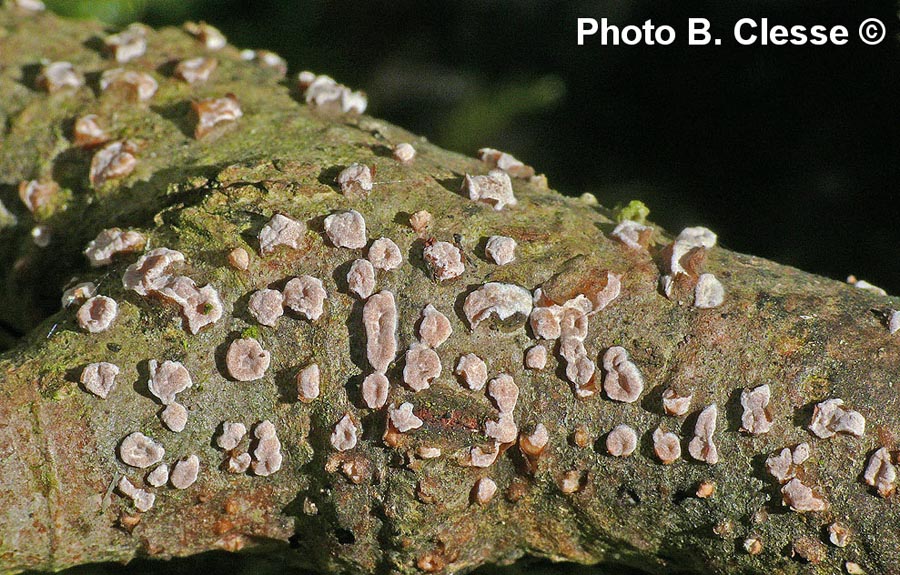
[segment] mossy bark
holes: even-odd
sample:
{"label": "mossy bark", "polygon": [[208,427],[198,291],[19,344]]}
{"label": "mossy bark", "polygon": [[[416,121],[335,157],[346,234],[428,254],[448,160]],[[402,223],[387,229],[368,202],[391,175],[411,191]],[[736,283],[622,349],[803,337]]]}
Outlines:
{"label": "mossy bark", "polygon": [[[679,305],[659,295],[659,263],[606,237],[614,225],[610,211],[516,180],[517,206],[497,212],[458,193],[464,173],[485,173],[486,167],[376,119],[328,116],[306,107],[274,73],[242,60],[231,46],[214,54],[221,64],[208,83],[191,87],[170,77],[173,61],[206,51],[180,29],[151,32],[147,55],[125,66],[148,71],[160,80],[159,93],[145,106],[96,90],[99,72],[116,66],[97,49],[104,30],[96,24],[0,11],[0,113],[5,121],[0,148],[0,198],[18,219],[2,232],[3,323],[29,333],[0,362],[0,570],[55,569],[91,562],[188,555],[212,549],[261,549],[322,572],[460,572],[488,562],[508,563],[526,554],[564,561],[625,563],[651,572],[758,573],[835,573],[851,560],[872,573],[894,573],[900,564],[900,517],[895,498],[881,499],[859,480],[869,454],[883,444],[894,450],[900,426],[900,338],[888,334],[881,313],[900,302],[723,248],[711,249],[706,266],[728,289],[724,306],[707,311]],[[554,357],[544,372],[524,370],[523,351],[534,343],[524,325],[483,324],[472,333],[460,312],[463,295],[488,280],[535,288],[559,272],[575,286],[600,268],[624,274],[622,296],[592,319],[585,346],[594,358],[611,345],[623,345],[644,374],[648,389],[635,404],[575,398]],[[378,287],[397,294],[400,349],[412,343],[419,311],[430,302],[451,318],[454,334],[439,350],[445,372],[430,389],[414,394],[399,383],[402,358],[390,369],[391,402],[411,401],[425,424],[392,448],[383,444],[384,411],[363,409],[358,387],[367,370],[360,303],[348,294],[344,277],[350,262],[364,252],[330,247],[322,235],[322,216],[350,206],[365,215],[371,238],[390,236],[407,258],[400,270],[378,275]],[[114,226],[138,228],[157,246],[184,251],[187,275],[220,290],[226,316],[196,336],[186,332],[176,308],[124,291],[120,275],[134,256],[93,271],[79,252],[101,229]],[[522,428],[542,421],[552,436],[535,474],[525,474],[517,449],[509,449],[488,470],[459,466],[456,456],[485,438],[482,423],[494,413],[487,396],[466,390],[451,376],[457,357],[472,351],[487,359],[490,373],[510,372],[522,390],[514,416]],[[257,327],[274,361],[263,380],[242,384],[226,377],[222,359],[228,343],[254,323],[246,310],[248,293],[303,273],[320,277],[330,292],[325,315],[315,323],[284,316],[276,328]],[[123,474],[142,485],[143,475],[117,461],[116,444],[134,430],[162,440],[168,461],[194,453],[202,459],[201,479],[188,490],[156,489],[157,503],[130,532],[120,525],[136,512],[112,488]],[[284,448],[284,468],[268,478],[228,474],[212,439],[222,420],[253,422],[274,421]],[[93,191],[86,180],[91,155],[72,147],[70,129],[75,117],[97,112],[116,137],[141,141],[138,170],[126,179]],[[825,513],[789,512],[762,464],[768,454],[805,440],[813,447],[803,478],[829,500]],[[649,437],[659,424],[690,439],[697,412],[711,402],[720,405],[717,466],[683,460],[665,467],[653,455]],[[44,316],[71,277],[94,282],[121,305],[113,328],[96,336],[79,331],[71,309]],[[182,361],[196,384],[178,397],[191,411],[184,433],[165,431],[146,384],[148,359]],[[454,281],[434,283],[421,258],[423,241],[408,227],[408,215],[423,208],[435,215],[428,237],[458,242],[468,257],[466,274]],[[866,436],[816,439],[805,429],[816,401],[839,396],[868,419]],[[235,126],[201,142],[193,139],[189,101],[232,92],[241,100],[245,115]],[[259,258],[255,235],[275,211],[306,222],[310,230],[302,247]],[[772,387],[775,429],[757,438],[739,432],[740,390],[765,383]],[[71,61],[89,80],[79,91],[46,95],[32,86],[41,59]],[[29,215],[14,196],[19,180],[52,176],[64,189],[57,203],[37,216]],[[376,188],[364,201],[343,197],[332,184],[337,170],[354,161],[376,166]],[[77,383],[82,367],[98,360],[119,365],[118,388],[105,401],[87,393]],[[642,438],[634,456],[618,459],[605,455],[603,436],[619,422],[633,426]],[[356,449],[340,456],[329,444],[331,429],[346,411],[361,423],[363,435]],[[498,268],[483,257],[483,239],[498,233],[519,241],[516,263]],[[295,373],[313,361],[322,368],[322,397],[309,404],[296,402]],[[693,392],[692,416],[667,418],[661,410],[661,391],[672,384]],[[471,486],[487,475],[501,488],[488,506],[471,504]],[[830,547],[822,531],[833,521],[845,522],[853,532],[847,548]],[[389,156],[392,144],[411,141],[419,151],[414,163],[402,166]],[[246,273],[229,268],[225,255],[239,245],[255,255]],[[575,469],[586,476],[583,490],[565,495],[558,486],[563,472]],[[50,247],[35,247],[28,230],[38,221],[53,230]],[[350,459],[367,470],[361,483],[353,484],[339,470]],[[443,456],[426,462],[411,455],[419,444],[442,448]],[[595,442],[584,449],[570,443],[570,434],[581,425]],[[798,541],[815,548],[815,563],[790,555]],[[715,495],[703,500],[692,495],[703,479],[716,482]],[[764,551],[751,557],[741,546],[750,535],[761,538]],[[668,236],[657,229],[655,253]]]}

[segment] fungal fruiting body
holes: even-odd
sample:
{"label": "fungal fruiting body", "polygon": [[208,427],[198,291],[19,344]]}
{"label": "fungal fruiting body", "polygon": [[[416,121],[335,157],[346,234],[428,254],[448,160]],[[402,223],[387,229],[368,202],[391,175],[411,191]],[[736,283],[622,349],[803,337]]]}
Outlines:
{"label": "fungal fruiting body", "polygon": [[64,309],[76,304],[82,304],[96,294],[97,286],[92,282],[81,282],[72,287],[65,290],[61,298],[61,307]]}
{"label": "fungal fruiting body", "polygon": [[36,83],[38,87],[43,89],[50,93],[54,93],[69,89],[77,89],[84,85],[84,78],[74,67],[70,62],[59,61],[46,64],[42,68],[36,79]]}
{"label": "fungal fruiting body", "polygon": [[487,175],[480,175],[474,176],[466,174],[463,184],[463,189],[468,195],[471,200],[487,204],[499,211],[508,206],[515,206],[517,203],[509,176],[505,171],[495,169],[490,171]]}
{"label": "fungal fruiting body", "polygon": [[253,338],[246,338],[233,341],[227,350],[225,362],[229,373],[235,380],[244,382],[256,380],[262,378],[269,366],[271,358],[270,353],[262,348],[258,341]]}
{"label": "fungal fruiting body", "polygon": [[479,357],[472,353],[468,353],[460,357],[455,370],[455,374],[459,376],[470,390],[477,391],[483,388],[487,380],[487,367],[484,361]]}
{"label": "fungal fruiting body", "polygon": [[410,143],[400,143],[394,147],[392,153],[394,158],[398,161],[405,164],[411,163],[414,159],[416,155],[416,150]]}
{"label": "fungal fruiting body", "polygon": [[279,319],[283,314],[284,309],[283,304],[284,299],[282,293],[277,290],[269,289],[263,289],[255,292],[251,295],[248,304],[248,310],[259,323],[266,326],[274,327]]}
{"label": "fungal fruiting body", "polygon": [[430,226],[433,220],[433,217],[431,213],[425,210],[420,210],[410,215],[409,222],[413,230],[418,234],[424,233]]}
{"label": "fungal fruiting body", "polygon": [[368,361],[375,371],[385,373],[396,355],[397,349],[396,331],[397,327],[397,311],[393,293],[386,290],[368,297],[363,309],[363,321],[367,339],[366,347]]}
{"label": "fungal fruiting body", "polygon": [[169,468],[167,464],[161,463],[148,474],[146,478],[148,484],[154,487],[163,487],[169,480]]}
{"label": "fungal fruiting body", "polygon": [[407,351],[405,357],[405,366],[403,372],[403,381],[414,391],[421,391],[430,387],[431,382],[441,375],[442,367],[440,358],[434,350],[419,343],[414,343]]}
{"label": "fungal fruiting body", "polygon": [[221,432],[216,439],[216,444],[222,449],[229,451],[235,449],[246,434],[246,428],[243,423],[237,422],[223,422]]}
{"label": "fungal fruiting body", "polygon": [[793,478],[782,487],[782,496],[784,505],[789,507],[793,510],[799,512],[807,512],[822,511],[826,509],[827,503],[812,489],[803,483],[797,478]]}
{"label": "fungal fruiting body", "polygon": [[190,22],[185,23],[183,27],[185,31],[193,36],[205,46],[208,50],[219,50],[225,47],[227,43],[225,36],[218,29],[211,25],[201,21],[200,23]]}
{"label": "fungal fruiting body", "polygon": [[87,390],[101,398],[106,399],[115,387],[115,379],[121,370],[115,365],[108,362],[100,362],[87,365],[82,372],[80,377],[80,381]]}
{"label": "fungal fruiting body", "polygon": [[420,342],[429,347],[436,348],[440,346],[452,333],[452,328],[449,319],[442,313],[435,308],[432,304],[428,304],[422,311],[418,332]]}
{"label": "fungal fruiting body", "polygon": [[121,461],[130,466],[138,468],[146,468],[161,461],[166,452],[161,444],[139,432],[134,432],[124,438],[119,447],[119,453]]}
{"label": "fungal fruiting body", "polygon": [[267,476],[276,472],[281,469],[283,459],[280,440],[278,439],[275,426],[270,421],[266,420],[259,423],[254,430],[254,435],[258,441],[253,453],[252,469],[254,474],[258,476]]}
{"label": "fungal fruiting body", "polygon": [[126,29],[119,33],[108,36],[104,39],[104,44],[107,50],[117,62],[124,63],[144,55],[147,47],[147,30],[142,24],[131,24]]}
{"label": "fungal fruiting body", "polygon": [[186,458],[178,460],[174,465],[171,471],[169,479],[173,487],[177,489],[185,489],[191,486],[197,480],[200,469],[200,461],[197,455],[191,455]]}
{"label": "fungal fruiting body", "polygon": [[653,229],[650,227],[631,220],[624,220],[617,225],[611,234],[611,236],[621,242],[630,249],[637,250],[646,250],[649,244]]}
{"label": "fungal fruiting body", "polygon": [[331,444],[337,451],[347,451],[354,448],[357,443],[357,428],[349,414],[345,414],[338,422],[335,426],[330,438]]}
{"label": "fungal fruiting body", "polygon": [[367,299],[374,291],[376,282],[374,266],[368,260],[362,259],[357,259],[352,263],[347,275],[347,280],[349,291],[362,299]]}
{"label": "fungal fruiting body", "polygon": [[608,435],[606,441],[607,452],[614,457],[622,457],[630,455],[634,452],[637,446],[637,435],[633,428],[624,424],[620,424],[613,429]]}
{"label": "fungal fruiting body", "polygon": [[520,317],[524,319],[530,315],[533,306],[531,294],[525,289],[518,285],[494,282],[490,282],[481,286],[469,294],[464,301],[463,311],[473,331],[479,324],[493,315],[502,321],[512,318]]}
{"label": "fungal fruiting body", "polygon": [[50,204],[59,192],[59,186],[54,180],[30,180],[21,182],[18,189],[20,199],[32,214]]}
{"label": "fungal fruiting body", "polygon": [[608,349],[603,356],[603,366],[606,373],[603,383],[604,390],[610,399],[630,403],[636,401],[643,390],[643,377],[634,363],[630,361],[626,350],[618,345]]}
{"label": "fungal fruiting body", "polygon": [[248,252],[244,248],[238,247],[230,251],[227,258],[229,263],[233,268],[241,271],[245,271],[249,268],[250,262],[250,257]]}
{"label": "fungal fruiting body", "polygon": [[306,275],[288,280],[283,290],[284,306],[312,321],[316,321],[324,312],[324,303],[328,296],[321,280],[311,276]]}
{"label": "fungal fruiting body", "polygon": [[148,383],[149,390],[164,405],[168,405],[174,402],[177,394],[192,386],[192,380],[188,371],[182,363],[174,361],[164,361],[161,365],[155,360],[149,360],[148,365],[150,376]]}
{"label": "fungal fruiting body", "polygon": [[543,370],[546,366],[548,357],[546,348],[542,345],[535,345],[526,350],[524,361],[525,367],[532,370]]}
{"label": "fungal fruiting body", "polygon": [[666,465],[671,464],[681,457],[681,449],[679,437],[671,432],[666,432],[658,427],[653,433],[652,437],[654,452],[661,462]]}
{"label": "fungal fruiting body", "polygon": [[689,411],[692,399],[692,394],[681,394],[675,389],[670,387],[665,390],[662,395],[663,408],[667,415],[678,416],[683,416]]}
{"label": "fungal fruiting body", "polygon": [[298,398],[301,402],[308,403],[313,401],[319,397],[320,393],[320,370],[318,364],[311,364],[300,371],[297,376],[297,394]]}
{"label": "fungal fruiting body", "polygon": [[478,151],[479,158],[493,168],[499,169],[516,178],[528,179],[534,176],[535,172],[533,168],[525,164],[506,152],[490,148],[483,148]]}
{"label": "fungal fruiting body", "polygon": [[511,376],[507,374],[500,374],[489,382],[488,387],[488,394],[494,403],[497,409],[501,413],[512,413],[517,403],[519,394],[519,388]]}
{"label": "fungal fruiting body", "polygon": [[91,162],[89,176],[91,184],[96,188],[103,186],[107,181],[124,178],[132,173],[137,165],[137,159],[134,154],[137,150],[135,144],[129,141],[116,141],[107,144],[95,153]]}
{"label": "fungal fruiting body", "polygon": [[331,242],[334,246],[352,249],[364,248],[367,242],[365,218],[360,213],[354,210],[335,213],[328,216],[324,219],[324,227],[326,234]]}
{"label": "fungal fruiting body", "polygon": [[197,120],[194,132],[195,138],[199,140],[205,137],[221,126],[234,123],[244,115],[237,98],[232,93],[221,98],[210,98],[192,102],[191,106]]}
{"label": "fungal fruiting body", "polygon": [[150,510],[153,506],[155,502],[155,495],[144,490],[136,488],[124,475],[120,479],[117,485],[117,489],[122,495],[131,498],[137,511],[145,512]]}
{"label": "fungal fruiting body", "polygon": [[705,462],[709,464],[716,464],[718,461],[718,450],[713,440],[713,435],[716,428],[716,420],[718,416],[718,410],[716,404],[712,404],[704,409],[700,414],[695,425],[694,436],[689,443],[689,452],[694,459]]}
{"label": "fungal fruiting body", "polygon": [[336,180],[343,194],[349,196],[359,198],[365,198],[372,191],[373,185],[373,175],[370,167],[362,164],[353,163],[339,173]]}
{"label": "fungal fruiting body", "polygon": [[188,417],[188,413],[185,407],[175,401],[166,406],[160,415],[160,419],[168,429],[174,432],[179,432],[183,431],[186,425]]}
{"label": "fungal fruiting body", "polygon": [[491,479],[486,477],[478,480],[473,489],[473,500],[480,505],[485,505],[491,501],[497,490],[497,484]]}
{"label": "fungal fruiting body", "polygon": [[875,488],[878,493],[883,497],[888,497],[895,491],[897,476],[897,471],[892,459],[890,452],[885,448],[881,447],[872,454],[869,459],[864,474],[864,479],[867,484]]}
{"label": "fungal fruiting body", "polygon": [[858,412],[842,408],[844,402],[840,399],[829,399],[817,404],[814,409],[812,419],[809,425],[809,430],[820,438],[829,438],[838,433],[844,433],[859,437],[864,436],[865,426],[865,418]]}
{"label": "fungal fruiting body", "polygon": [[92,267],[109,265],[117,254],[134,252],[142,249],[146,243],[146,239],[141,233],[131,230],[124,231],[118,227],[102,230],[95,239],[90,241],[84,253]]}
{"label": "fungal fruiting body", "polygon": [[174,76],[190,84],[206,82],[218,66],[218,60],[214,58],[204,57],[196,57],[194,58],[186,59],[179,62],[174,71]]}
{"label": "fungal fruiting body", "polygon": [[399,247],[391,238],[382,237],[373,241],[369,248],[367,258],[375,269],[390,271],[399,268],[403,261],[403,257]]}
{"label": "fungal fruiting body", "polygon": [[99,116],[95,114],[89,114],[76,119],[73,129],[74,141],[74,145],[83,148],[92,148],[106,143],[111,139],[102,126]]}
{"label": "fungal fruiting body", "polygon": [[327,75],[317,75],[307,71],[302,71],[298,76],[298,83],[300,88],[304,93],[305,100],[307,104],[328,109],[333,108],[343,113],[355,113],[360,114],[364,113],[367,106],[367,97],[361,92],[351,90],[347,87],[338,83]]}
{"label": "fungal fruiting body", "polygon": [[487,241],[485,249],[485,253],[496,265],[505,265],[515,261],[515,251],[517,247],[517,243],[514,239],[504,236],[491,236]]}
{"label": "fungal fruiting body", "polygon": [[376,372],[367,376],[362,382],[361,391],[363,399],[367,407],[373,409],[377,409],[382,407],[386,404],[390,387],[389,381],[384,374]]}
{"label": "fungal fruiting body", "polygon": [[114,299],[104,296],[94,296],[87,300],[79,309],[77,313],[77,320],[80,327],[90,333],[97,333],[108,330],[118,314],[118,305]]}
{"label": "fungal fruiting body", "polygon": [[788,448],[784,448],[776,455],[771,456],[764,462],[768,473],[774,477],[778,482],[783,484],[796,476],[801,468],[800,466],[809,458],[810,452],[809,444],[801,443],[792,449]]}
{"label": "fungal fruiting body", "polygon": [[743,409],[741,430],[754,435],[759,435],[768,432],[771,428],[773,423],[773,419],[769,411],[770,389],[768,385],[761,385],[749,391],[745,390],[741,392],[741,405]]}
{"label": "fungal fruiting body", "polygon": [[423,253],[423,257],[431,269],[435,279],[439,281],[446,281],[460,276],[465,270],[461,251],[454,245],[448,242],[438,241],[425,246]]}
{"label": "fungal fruiting body", "polygon": [[282,214],[275,214],[269,221],[260,231],[258,235],[259,247],[261,255],[266,255],[273,252],[279,246],[286,246],[292,249],[299,249],[303,238],[306,232],[306,226],[302,223],[297,221]]}
{"label": "fungal fruiting body", "polygon": [[420,428],[424,422],[414,414],[412,404],[408,402],[404,402],[398,407],[391,406],[388,410],[388,419],[392,428],[401,433],[403,433]]}
{"label": "fungal fruiting body", "polygon": [[152,98],[156,93],[158,89],[158,83],[153,77],[146,73],[117,68],[105,71],[101,76],[100,81],[101,90],[105,91],[119,91],[125,94],[132,100],[139,102],[143,102]]}

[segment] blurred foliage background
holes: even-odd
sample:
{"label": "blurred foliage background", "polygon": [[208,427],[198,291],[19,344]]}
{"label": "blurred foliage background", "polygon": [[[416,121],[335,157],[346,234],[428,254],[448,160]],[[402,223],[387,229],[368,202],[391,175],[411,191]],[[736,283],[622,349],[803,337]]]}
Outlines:
{"label": "blurred foliage background", "polygon": [[[592,191],[605,206],[640,198],[652,209],[652,219],[675,231],[686,225],[704,224],[719,232],[721,244],[842,280],[851,273],[900,295],[900,136],[900,54],[895,0],[733,0],[669,2],[654,0],[576,1],[540,0],[396,0],[389,2],[306,0],[49,0],[50,8],[71,16],[99,18],[115,26],[138,20],[154,25],[179,24],[186,19],[203,19],[221,28],[238,47],[273,49],[289,61],[292,74],[307,68],[369,92],[371,113],[422,134],[442,146],[469,154],[486,145],[507,150],[547,174],[552,186],[571,196]],[[733,23],[741,17],[768,17],[772,23],[846,25],[851,32],[851,44],[841,47],[738,46],[730,40]],[[676,45],[645,47],[576,46],[576,18],[587,16],[623,25],[652,21],[673,25],[680,35]],[[720,47],[687,47],[686,26],[688,16],[707,16],[724,42]],[[889,25],[888,40],[871,48],[854,38],[859,22],[876,16]]]}

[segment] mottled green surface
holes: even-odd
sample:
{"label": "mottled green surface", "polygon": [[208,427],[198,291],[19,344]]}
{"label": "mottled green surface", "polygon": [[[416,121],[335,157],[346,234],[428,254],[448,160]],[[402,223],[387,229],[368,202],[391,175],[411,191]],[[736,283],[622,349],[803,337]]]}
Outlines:
{"label": "mottled green surface", "polygon": [[[669,301],[658,293],[658,262],[605,237],[614,225],[612,212],[560,196],[536,183],[514,183],[519,205],[499,213],[458,193],[464,173],[484,173],[487,165],[441,150],[375,118],[329,118],[301,105],[273,74],[238,60],[235,48],[224,49],[211,83],[191,88],[169,77],[171,60],[203,52],[201,46],[177,29],[152,34],[148,55],[127,66],[149,70],[160,80],[160,91],[147,107],[95,93],[98,72],[115,66],[96,51],[99,26],[0,12],[0,95],[6,127],[0,151],[2,201],[19,216],[19,226],[3,231],[4,322],[27,326],[40,316],[40,301],[53,301],[69,276],[93,280],[121,305],[113,328],[95,336],[78,331],[73,310],[50,316],[0,363],[0,570],[57,569],[84,563],[189,555],[219,548],[256,549],[286,564],[333,572],[416,572],[423,556],[455,573],[489,562],[507,564],[527,554],[556,560],[621,563],[653,572],[756,573],[834,573],[849,559],[876,573],[891,573],[900,558],[900,516],[893,501],[877,497],[859,481],[867,455],[882,444],[892,448],[900,425],[900,403],[894,385],[900,374],[900,339],[889,336],[880,312],[900,303],[749,256],[714,248],[705,264],[727,287],[725,305],[702,311]],[[648,387],[636,404],[575,398],[553,356],[543,373],[523,370],[522,352],[534,342],[521,324],[483,324],[472,334],[460,312],[465,293],[487,281],[513,282],[531,289],[561,271],[572,284],[588,283],[597,268],[624,273],[622,296],[591,320],[586,349],[595,359],[610,345],[623,345],[643,373]],[[411,401],[425,424],[392,449],[383,444],[384,412],[362,408],[358,388],[366,370],[360,303],[346,292],[345,271],[361,251],[332,248],[322,234],[323,216],[349,206],[365,215],[370,237],[388,236],[400,245],[406,261],[400,270],[378,274],[378,289],[392,289],[398,301],[400,350],[414,341],[414,325],[422,307],[431,302],[450,317],[454,334],[439,350],[445,371],[431,389],[415,394],[401,386],[402,355],[387,373],[393,384],[390,401]],[[115,225],[137,227],[154,247],[165,246],[185,252],[184,274],[218,289],[227,310],[222,320],[194,337],[186,332],[175,308],[123,291],[119,277],[134,255],[92,272],[79,252],[99,230]],[[521,472],[521,456],[513,446],[488,470],[460,467],[455,456],[485,438],[480,429],[493,410],[486,395],[465,390],[451,374],[457,358],[470,351],[485,357],[491,375],[508,371],[522,388],[515,417],[522,428],[543,421],[552,440],[533,478]],[[285,315],[276,328],[258,327],[261,342],[274,358],[263,380],[240,384],[223,375],[226,345],[254,323],[246,310],[248,294],[302,273],[320,277],[329,294],[325,315],[315,323]],[[142,475],[116,460],[115,445],[133,430],[162,440],[168,462],[195,452],[202,459],[201,479],[188,490],[156,489],[157,502],[131,534],[115,525],[131,505],[111,489],[122,474],[141,484]],[[94,192],[85,183],[90,156],[71,148],[67,126],[79,115],[91,111],[112,123],[115,135],[143,141],[137,172]],[[223,419],[251,423],[273,420],[284,447],[284,468],[268,478],[226,474],[211,438]],[[802,440],[813,445],[804,480],[822,490],[831,505],[827,512],[802,515],[786,510],[762,463],[769,453]],[[682,461],[664,467],[653,457],[649,437],[658,424],[690,438],[697,411],[714,401],[720,406],[718,466]],[[191,413],[184,433],[165,431],[146,385],[148,359],[183,361],[196,384],[178,397]],[[41,219],[54,230],[54,242],[42,251],[28,237],[31,220],[14,195],[18,180],[50,174],[66,188],[67,203]],[[468,257],[466,273],[457,280],[435,284],[421,259],[423,241],[408,227],[408,215],[422,208],[435,215],[428,238],[458,242]],[[837,396],[868,418],[866,437],[817,440],[805,430],[813,403]],[[246,114],[235,126],[199,143],[192,138],[189,99],[235,92]],[[771,433],[754,439],[738,432],[740,389],[770,383],[776,424]],[[75,93],[47,96],[32,89],[35,65],[41,58],[70,60],[88,75],[88,86]],[[306,222],[310,229],[301,248],[258,257],[255,236],[275,211]],[[803,535],[822,542],[823,528],[835,519],[849,524],[855,535],[847,549],[824,546],[825,559],[816,566],[790,557],[791,543]],[[332,184],[337,170],[355,160],[376,167],[376,187],[365,201],[343,197]],[[105,401],[84,392],[77,382],[82,367],[97,360],[121,366],[118,388]],[[641,433],[639,451],[624,460],[605,456],[603,436],[618,423],[628,423]],[[363,423],[363,439],[355,450],[339,456],[328,443],[333,424],[347,411]],[[296,402],[295,371],[313,361],[322,368],[323,397],[309,405]],[[498,268],[484,258],[484,238],[498,233],[518,240],[517,262]],[[691,415],[678,419],[662,415],[659,395],[670,384],[694,391]],[[343,458],[369,465],[367,479],[357,486],[329,468]],[[469,503],[472,484],[489,475],[501,489],[485,507]],[[394,162],[388,149],[401,141],[412,141],[420,154],[409,167]],[[557,481],[570,468],[586,473],[585,489],[565,496]],[[238,245],[253,253],[247,273],[227,267],[226,254]],[[407,463],[417,445],[440,446],[444,457]],[[597,443],[584,449],[573,446],[568,437],[580,424]],[[741,541],[754,534],[766,545],[758,557],[743,553]],[[703,500],[691,496],[701,480],[716,481],[716,496]],[[435,499],[427,504],[415,496],[419,484]],[[303,513],[305,499],[316,503],[318,515]],[[509,486],[521,487],[522,499],[510,501]]]}

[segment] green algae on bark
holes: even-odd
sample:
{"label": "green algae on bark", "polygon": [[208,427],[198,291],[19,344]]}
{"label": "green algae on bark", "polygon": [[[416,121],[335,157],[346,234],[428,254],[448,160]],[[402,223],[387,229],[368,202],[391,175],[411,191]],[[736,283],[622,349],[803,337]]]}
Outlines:
{"label": "green algae on bark", "polygon": [[[607,236],[617,223],[611,210],[558,195],[538,181],[513,180],[518,204],[498,212],[459,192],[465,174],[486,174],[487,164],[442,150],[405,131],[370,117],[329,116],[300,103],[274,72],[242,60],[232,46],[215,53],[220,65],[206,84],[188,85],[170,77],[174,61],[206,53],[201,44],[179,29],[149,32],[147,54],[126,65],[155,75],[161,88],[146,105],[94,92],[99,72],[117,66],[96,49],[105,32],[99,25],[4,10],[0,12],[0,100],[5,123],[0,150],[0,197],[19,222],[0,230],[3,285],[2,322],[30,333],[0,360],[0,570],[57,569],[85,563],[189,555],[213,549],[264,551],[323,572],[461,572],[485,563],[509,563],[526,554],[563,561],[625,563],[651,572],[764,573],[835,573],[849,560],[872,573],[895,573],[900,562],[900,517],[894,496],[882,499],[860,480],[869,455],[882,446],[894,451],[900,426],[900,340],[887,331],[882,313],[900,302],[753,257],[713,248],[704,264],[727,288],[723,306],[703,310],[677,304],[660,294],[658,253],[669,237],[657,228],[651,252],[628,249]],[[600,270],[622,275],[621,295],[591,319],[584,347],[599,365],[604,349],[621,345],[644,376],[645,391],[635,403],[612,402],[602,393],[578,400],[553,347],[545,370],[526,370],[522,358],[535,341],[522,320],[486,321],[471,331],[462,309],[466,295],[489,281],[568,292],[598,283]],[[386,236],[398,244],[406,260],[398,270],[377,273],[377,288],[396,295],[399,351],[416,341],[416,323],[428,303],[449,317],[453,333],[437,350],[444,370],[428,389],[415,393],[402,386],[402,352],[387,370],[390,406],[409,401],[424,425],[409,432],[384,434],[386,409],[365,409],[359,386],[369,372],[360,300],[347,292],[346,271],[365,251],[335,248],[325,239],[323,217],[350,208],[364,215],[370,239]],[[133,254],[93,271],[80,251],[100,230],[115,226],[139,229],[151,248],[163,246],[185,253],[184,276],[216,288],[224,305],[223,319],[191,336],[175,306],[124,290],[120,279]],[[451,373],[459,357],[471,352],[486,360],[489,378],[510,373],[520,390],[513,416],[523,432],[543,423],[551,439],[538,457],[511,446],[488,468],[459,465],[469,448],[490,441],[482,426],[497,415],[487,395],[464,388]],[[196,453],[202,463],[198,481],[187,489],[158,488],[155,507],[141,514],[114,490],[120,476],[146,487],[145,477],[116,458],[119,441],[136,431],[164,443],[167,464]],[[94,190],[86,180],[91,154],[71,147],[70,123],[86,113],[97,113],[116,138],[141,142],[135,173]],[[281,470],[267,477],[227,473],[214,439],[224,420],[253,425],[267,419],[275,425],[284,458]],[[256,324],[247,308],[250,293],[304,274],[322,279],[328,294],[324,315],[314,323],[287,313],[273,328]],[[802,478],[829,502],[826,511],[798,514],[783,507],[779,486],[764,470],[767,456],[806,440],[813,448]],[[94,283],[120,304],[113,327],[95,335],[79,331],[72,308],[42,319],[71,277]],[[716,466],[685,459],[665,466],[654,456],[651,436],[658,426],[677,433],[686,447],[701,409],[719,405]],[[178,396],[190,413],[185,431],[172,434],[158,419],[160,407],[146,385],[152,359],[180,361],[195,383]],[[865,436],[819,439],[806,430],[815,403],[838,397],[867,419]],[[192,99],[236,94],[245,116],[210,139],[194,140],[189,111]],[[250,335],[272,354],[271,365],[261,380],[240,383],[227,376],[225,353],[231,341]],[[741,433],[740,392],[764,384],[772,389],[773,430],[757,437]],[[307,224],[301,246],[259,257],[256,234],[276,212]],[[34,89],[33,78],[42,59],[70,61],[89,78],[84,89],[47,95]],[[66,190],[65,203],[32,217],[13,195],[20,180],[51,176]],[[421,253],[431,240],[452,242],[466,255],[466,272],[457,279],[436,283]],[[84,366],[104,360],[119,366],[118,385],[105,401],[87,392],[77,382]],[[364,199],[340,195],[333,178],[354,161],[375,168],[374,190]],[[638,447],[630,457],[610,457],[605,449],[606,434],[622,423],[638,431]],[[485,240],[495,234],[517,241],[516,261],[496,267],[484,255]],[[297,401],[296,375],[312,363],[320,367],[321,395],[310,403]],[[669,386],[694,395],[688,416],[665,416],[660,398]],[[335,451],[329,436],[347,413],[361,434],[353,450]],[[496,482],[498,493],[484,505],[473,500],[473,488],[482,477]],[[828,526],[836,520],[850,528],[848,546],[827,545]],[[418,154],[409,165],[392,160],[390,150],[400,142],[413,142]],[[426,208],[435,218],[422,236],[410,228],[408,216]],[[34,246],[29,229],[39,221],[53,232],[49,248]],[[252,254],[246,272],[229,266],[228,254],[238,246]],[[712,497],[695,497],[699,483],[716,484]],[[762,543],[758,555],[744,551],[747,538]],[[422,458],[419,448],[440,449],[441,457]],[[573,490],[562,480],[577,477]]]}

